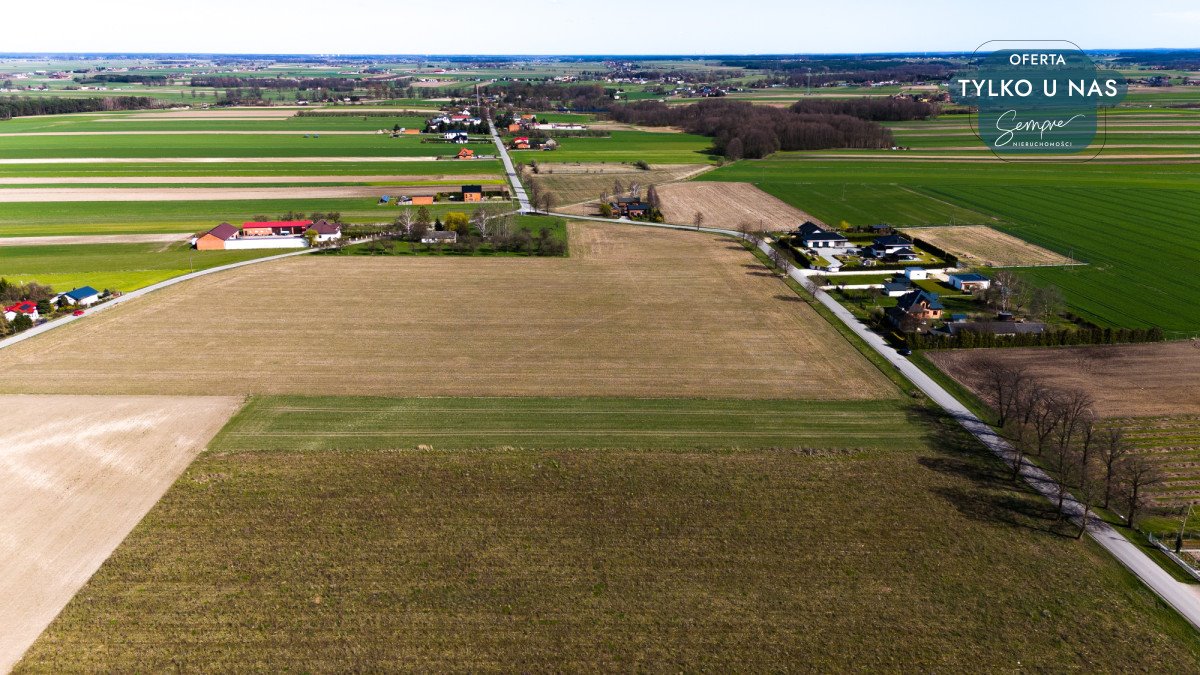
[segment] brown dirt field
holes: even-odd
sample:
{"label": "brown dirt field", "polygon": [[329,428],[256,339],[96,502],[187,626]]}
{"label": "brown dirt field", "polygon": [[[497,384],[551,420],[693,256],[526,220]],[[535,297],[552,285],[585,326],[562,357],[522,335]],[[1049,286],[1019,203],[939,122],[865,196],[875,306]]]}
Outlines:
{"label": "brown dirt field", "polygon": [[25,651],[240,406],[240,397],[151,397],[13,396],[0,398],[7,422],[0,432],[0,539],[0,670],[7,673]]}
{"label": "brown dirt field", "polygon": [[266,182],[308,183],[414,183],[452,181],[456,183],[503,182],[497,174],[452,175],[373,175],[263,176],[105,176],[79,177],[0,177],[0,185],[35,185],[58,184],[67,185],[112,184],[259,184]]}
{"label": "brown dirt field", "polygon": [[709,235],[616,225],[572,223],[570,258],[505,258],[305,256],[207,276],[160,291],[0,351],[0,393],[327,394],[514,396],[673,396],[763,398],[887,398],[897,395],[894,386],[823,319],[733,241]]}
{"label": "brown dirt field", "polygon": [[1079,264],[1075,260],[984,225],[944,226],[906,229],[905,233],[924,240],[956,255],[963,261],[971,264],[998,267],[1031,266],[1049,266]]}
{"label": "brown dirt field", "polygon": [[658,191],[666,221],[672,223],[691,224],[696,211],[702,211],[705,226],[735,229],[739,223],[747,222],[764,230],[792,229],[810,220],[821,225],[821,221],[748,183],[718,182],[690,182],[662,186]]}
{"label": "brown dirt field", "polygon": [[0,247],[11,246],[67,245],[84,244],[155,243],[183,242],[195,233],[193,231],[184,233],[162,234],[91,235],[15,237],[0,237]]}
{"label": "brown dirt field", "polygon": [[927,352],[928,357],[943,370],[978,393],[979,389],[971,371],[984,359],[995,359],[1005,363],[1022,363],[1055,386],[1083,388],[1094,396],[1098,413],[1107,417],[1119,417],[1200,414],[1200,342],[1182,341],[1151,344],[1018,349],[1014,348],[940,351]]}
{"label": "brown dirt field", "polygon": [[605,191],[612,192],[615,180],[620,180],[627,189],[635,181],[641,186],[643,193],[648,186],[684,180],[712,169],[714,167],[693,164],[652,166],[651,170],[641,170],[632,166],[588,164],[563,164],[559,165],[542,165],[540,173],[535,175],[526,169],[524,178],[538,182],[538,186],[549,190],[557,197],[560,206],[587,204],[592,206],[579,211],[578,215],[593,215],[598,213],[596,206],[599,195]]}
{"label": "brown dirt field", "polygon": [[397,157],[387,156],[370,156],[358,157],[341,156],[337,157],[162,157],[98,158],[6,158],[0,159],[0,164],[8,165],[39,164],[115,164],[138,163],[191,164],[228,163],[306,163],[415,162],[440,161],[436,156]]}

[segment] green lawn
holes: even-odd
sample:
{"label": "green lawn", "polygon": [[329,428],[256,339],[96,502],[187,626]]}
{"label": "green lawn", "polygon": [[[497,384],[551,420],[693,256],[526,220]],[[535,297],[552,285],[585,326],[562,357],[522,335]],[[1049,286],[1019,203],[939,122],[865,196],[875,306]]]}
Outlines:
{"label": "green lawn", "polygon": [[965,442],[957,426],[899,402],[853,403],[781,401],[566,399],[407,399],[255,397],[176,483],[32,647],[16,672],[206,670],[707,670],[898,670],[1187,671],[1200,668],[1200,646],[1193,632],[1094,544],[1059,535],[1043,499],[1013,488],[991,457]]}
{"label": "green lawn", "polygon": [[299,157],[378,156],[413,157],[428,156],[454,156],[464,147],[474,150],[477,154],[495,154],[495,147],[490,143],[457,144],[434,142],[424,143],[420,137],[406,136],[393,138],[389,135],[325,135],[305,137],[302,132],[291,135],[239,135],[199,134],[166,136],[141,134],[122,135],[44,136],[23,135],[0,137],[0,159],[82,158]]}

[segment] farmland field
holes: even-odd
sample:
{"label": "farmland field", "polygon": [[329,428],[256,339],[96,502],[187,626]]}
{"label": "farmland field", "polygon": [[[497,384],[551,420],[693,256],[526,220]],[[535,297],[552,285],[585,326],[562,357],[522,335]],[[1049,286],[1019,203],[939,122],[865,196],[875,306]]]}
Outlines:
{"label": "farmland field", "polygon": [[747,181],[826,222],[847,221],[855,225],[886,223],[901,227],[966,224],[991,226],[1055,253],[1084,262],[1087,266],[1026,268],[1019,272],[1036,283],[1059,285],[1074,312],[1101,325],[1135,327],[1158,325],[1175,337],[1200,334],[1200,305],[1187,299],[1200,295],[1200,278],[1191,272],[1200,253],[1200,231],[1196,214],[1200,212],[1200,180],[1191,166],[1178,164],[1128,165],[1096,164],[1043,165],[1017,162],[976,164],[936,161],[899,164],[868,161],[825,161],[805,158],[800,154],[781,154],[771,159],[739,162],[702,175],[700,181]]}
{"label": "farmland field", "polygon": [[1070,265],[1077,261],[1031,244],[1018,238],[986,226],[964,225],[905,229],[904,233],[934,245],[955,255],[965,264],[1001,267]]}
{"label": "farmland field", "polygon": [[658,191],[662,212],[667,223],[692,224],[696,211],[704,215],[704,225],[736,230],[743,223],[756,230],[790,230],[800,226],[806,221],[813,220],[813,216],[772,196],[747,183],[710,183],[694,182],[664,185]]}
{"label": "farmland field", "polygon": [[1053,348],[1015,348],[929,351],[925,353],[929,359],[950,375],[979,393],[978,377],[975,373],[980,363],[989,360],[1022,365],[1054,386],[1080,388],[1088,392],[1095,400],[1097,412],[1105,417],[1154,416],[1181,414],[1200,414],[1200,344],[1192,340],[1163,343]]}
{"label": "farmland field", "polygon": [[559,149],[549,152],[536,150],[514,151],[510,153],[514,162],[540,161],[594,163],[604,162],[615,163],[644,161],[650,164],[680,164],[685,163],[702,164],[711,162],[710,152],[711,140],[702,136],[678,133],[661,133],[638,131],[612,131],[610,137],[569,137],[561,139]]}
{"label": "farmland field", "polygon": [[0,429],[0,547],[0,669],[5,673],[224,424],[242,403],[238,398],[161,397],[17,396],[0,398],[6,419],[22,421]]}
{"label": "farmland field", "polygon": [[[292,210],[307,213],[340,212],[344,221],[365,223],[390,222],[404,209],[413,207],[379,206],[377,198],[349,198],[343,199],[241,200],[140,202],[61,202],[5,204],[0,211],[0,236],[53,236],[193,232],[205,231],[222,222],[241,223],[263,215],[273,218]],[[461,203],[443,203],[428,207],[432,214],[471,209]]]}
{"label": "farmland field", "polygon": [[[652,403],[603,399],[409,399],[256,397],[189,469],[30,650],[16,671],[157,671],[165,668],[243,670],[267,663],[277,670],[404,669],[427,670],[774,670],[803,664],[816,670],[916,668],[923,670],[1004,669],[1189,670],[1200,667],[1200,653],[1188,628],[1091,542],[1057,535],[1044,502],[999,477],[992,459],[964,442],[953,423],[925,416],[901,403],[658,400]],[[844,438],[822,437],[821,426],[849,417]],[[678,430],[709,430],[681,440]]]}
{"label": "farmland field", "polygon": [[[620,181],[625,189],[636,183],[643,192],[650,186],[682,180],[693,176],[708,168],[697,164],[659,165],[645,171],[632,165],[591,163],[583,164],[540,163],[540,172],[536,175],[526,169],[522,178],[527,183],[531,181],[553,194],[559,207],[597,201],[602,193],[612,193],[615,181]],[[591,215],[595,213],[595,207],[582,206],[577,215]]]}
{"label": "farmland field", "polygon": [[209,276],[140,299],[0,352],[0,391],[52,393],[297,393],[413,395],[575,395],[887,398],[897,395],[890,382],[812,309],[731,240],[707,235],[612,225],[571,224],[570,258],[497,258],[304,256]]}

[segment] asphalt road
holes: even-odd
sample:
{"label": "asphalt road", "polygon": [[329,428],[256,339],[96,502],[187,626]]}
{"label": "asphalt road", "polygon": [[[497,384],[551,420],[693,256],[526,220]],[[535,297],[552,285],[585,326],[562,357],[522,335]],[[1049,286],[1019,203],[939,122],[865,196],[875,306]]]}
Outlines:
{"label": "asphalt road", "polygon": [[[888,344],[882,336],[872,330],[827,293],[821,290],[808,280],[809,271],[793,268],[788,273],[873,349],[893,365],[931,400],[942,408],[989,449],[1011,467],[1015,458],[1013,448],[987,424],[981,420],[946,390]],[[1087,523],[1088,534],[1192,625],[1200,631],[1200,594],[1190,585],[1177,581],[1137,546],[1108,524],[1092,516]],[[1025,481],[1048,499],[1057,500],[1054,484],[1046,473],[1032,465],[1024,462],[1020,472]],[[560,214],[554,214],[569,218],[697,231],[741,237],[740,233],[727,229],[662,224]],[[1064,511],[1078,525],[1084,507],[1069,495],[1064,504]],[[767,242],[759,242],[759,248],[765,253],[771,253]]]}
{"label": "asphalt road", "polygon": [[495,127],[493,119],[489,116],[488,121],[489,129],[502,161],[514,194],[518,200],[521,213],[528,213],[533,210],[530,204],[525,190],[518,177],[512,161]]}

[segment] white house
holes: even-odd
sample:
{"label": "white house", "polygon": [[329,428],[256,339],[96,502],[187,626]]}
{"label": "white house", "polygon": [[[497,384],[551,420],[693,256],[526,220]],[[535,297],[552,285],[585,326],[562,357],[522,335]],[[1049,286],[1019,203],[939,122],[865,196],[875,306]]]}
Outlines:
{"label": "white house", "polygon": [[85,307],[94,304],[99,301],[100,292],[89,286],[77,288],[62,294],[61,297],[65,298],[71,304]]}
{"label": "white house", "polygon": [[956,289],[966,292],[972,292],[978,290],[985,290],[990,288],[991,280],[985,276],[975,273],[956,273],[948,275],[948,282]]}
{"label": "white house", "polygon": [[904,277],[909,281],[924,280],[929,279],[929,273],[927,269],[916,267],[909,267],[904,270]]}

